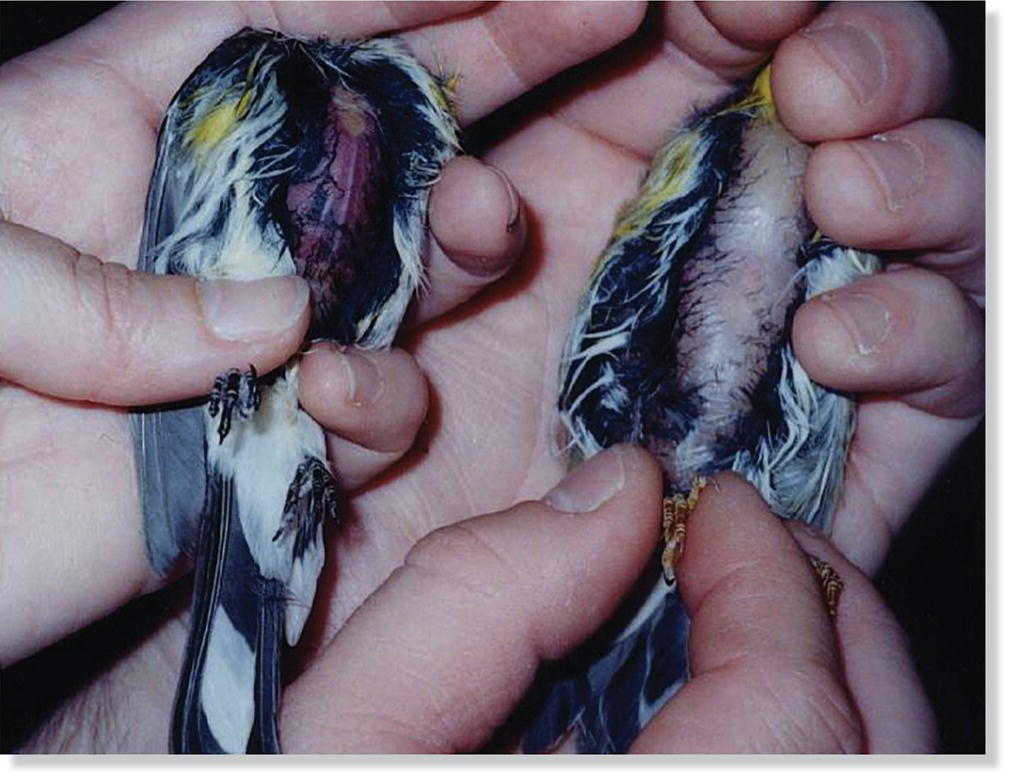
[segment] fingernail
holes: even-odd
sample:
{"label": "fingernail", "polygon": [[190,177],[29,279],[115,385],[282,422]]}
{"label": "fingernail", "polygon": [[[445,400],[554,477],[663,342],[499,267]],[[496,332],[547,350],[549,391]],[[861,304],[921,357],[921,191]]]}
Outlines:
{"label": "fingernail", "polygon": [[892,325],[892,318],[887,308],[876,298],[862,293],[840,292],[832,292],[822,296],[823,302],[837,310],[844,325],[849,331],[858,354],[862,356],[877,354],[888,336]]}
{"label": "fingernail", "polygon": [[506,227],[506,232],[511,233],[517,229],[520,219],[520,210],[519,197],[516,189],[512,182],[505,172],[493,165],[488,165],[488,168],[494,172],[501,180],[509,198],[509,206],[508,217]]}
{"label": "fingernail", "polygon": [[250,340],[270,335],[292,327],[303,314],[309,299],[309,287],[301,277],[287,276],[248,281],[202,280],[197,283],[198,298],[209,328],[219,338],[230,341]]}
{"label": "fingernail", "polygon": [[831,67],[847,85],[861,104],[872,102],[885,82],[887,73],[886,58],[877,40],[864,29],[850,24],[833,24],[826,26],[810,28],[802,33],[810,41]]}
{"label": "fingernail", "polygon": [[872,171],[883,194],[888,210],[896,212],[902,209],[906,201],[920,190],[924,182],[924,158],[920,148],[916,145],[904,139],[880,134],[867,141],[854,142],[850,144],[863,159]]}
{"label": "fingernail", "polygon": [[543,502],[558,511],[570,513],[588,513],[594,511],[609,500],[621,490],[625,481],[625,469],[621,451],[610,449],[597,455],[579,466],[568,474],[560,483],[544,496]]}
{"label": "fingernail", "polygon": [[375,401],[382,393],[383,385],[382,377],[378,369],[370,359],[364,355],[351,351],[343,351],[338,353],[346,372],[347,384],[347,398],[350,403],[356,406],[361,406]]}

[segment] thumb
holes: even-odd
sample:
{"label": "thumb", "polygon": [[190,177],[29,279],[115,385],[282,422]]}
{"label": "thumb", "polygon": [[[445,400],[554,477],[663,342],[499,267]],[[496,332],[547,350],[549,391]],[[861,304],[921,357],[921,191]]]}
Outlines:
{"label": "thumb", "polygon": [[642,570],[656,543],[661,490],[660,469],[646,451],[619,445],[585,462],[539,502],[525,502],[503,512],[449,525],[425,537],[409,553],[404,564],[352,616],[310,668],[287,689],[282,710],[282,734],[287,752],[454,752],[477,749],[503,724],[533,680],[540,661],[560,658],[588,637],[614,610]]}
{"label": "thumb", "polygon": [[206,393],[212,378],[230,368],[252,364],[263,373],[278,366],[299,347],[309,321],[307,284],[298,277],[272,278],[249,282],[199,280],[191,277],[148,275],[80,253],[54,238],[15,224],[0,222],[0,376],[30,389],[58,397],[116,405],[141,405],[173,401]]}

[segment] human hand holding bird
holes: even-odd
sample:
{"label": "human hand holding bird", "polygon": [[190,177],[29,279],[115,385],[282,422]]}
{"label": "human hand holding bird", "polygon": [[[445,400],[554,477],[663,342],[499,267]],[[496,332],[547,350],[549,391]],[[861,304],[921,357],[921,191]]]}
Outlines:
{"label": "human hand holding bird", "polygon": [[[576,300],[589,263],[603,244],[618,203],[630,195],[646,162],[612,144],[649,154],[681,113],[689,94],[668,96],[673,84],[693,84],[698,105],[711,102],[727,86],[671,52],[670,42],[689,53],[706,36],[691,22],[654,18],[669,25],[667,35],[638,37],[622,50],[624,66],[613,70],[607,61],[589,69],[582,86],[569,91],[560,84],[554,119],[536,110],[489,148],[488,156],[518,179],[539,227],[528,269],[470,311],[472,318],[453,317],[422,333],[411,343],[439,398],[439,425],[425,438],[429,454],[356,498],[354,505],[361,519],[389,517],[392,505],[407,525],[363,521],[346,530],[335,546],[358,551],[343,557],[342,586],[319,637],[328,637],[428,529],[544,492],[560,468],[541,446],[555,392],[554,366],[568,323],[568,312],[558,310],[558,300]],[[890,445],[921,441],[912,470],[897,474],[874,490],[884,510],[866,511],[861,491],[856,492],[856,511],[836,521],[841,546],[872,567],[886,546],[875,517],[896,525],[953,444],[974,424],[977,411],[949,417],[909,408],[903,397],[922,388],[926,372],[945,378],[944,387],[976,386],[975,364],[921,365],[918,370],[891,355],[925,353],[925,349],[892,349],[929,340],[971,359],[977,324],[936,275],[913,282],[906,271],[875,283],[907,326],[900,343],[888,340],[879,345],[879,360],[851,366],[870,387],[884,384],[877,371],[890,373],[892,396],[864,406],[866,416],[886,421],[871,428],[861,451],[883,464],[895,460]],[[942,59],[916,69],[911,63],[919,51],[933,50],[931,26],[907,9],[876,27],[904,57],[890,59],[901,72],[886,70],[886,99],[892,84],[925,85],[911,91],[919,105],[848,104],[831,117],[864,112],[866,131],[902,125],[938,105]],[[446,35],[447,61],[467,70],[467,53],[496,52],[475,61],[513,63],[491,87],[473,92],[464,103],[472,119],[505,96],[512,96],[544,74],[544,57],[559,54],[565,47],[538,45],[538,36],[530,38],[542,57],[499,45],[483,50],[488,38]],[[937,204],[949,215],[936,221],[947,234],[928,234],[931,246],[925,247],[899,229],[893,241],[897,247],[963,261],[961,275],[969,276],[981,249],[973,215],[952,212],[956,204],[972,206],[976,198],[933,198],[928,187],[909,200],[923,217]],[[926,170],[939,172],[956,159],[973,160],[978,145],[951,124],[934,123],[913,128],[931,136]],[[595,29],[609,42],[631,31],[640,18],[626,7],[606,6],[591,13],[592,29],[582,17],[579,30]],[[756,40],[717,18],[713,24],[727,35],[723,69],[755,59]],[[508,6],[475,18],[444,25],[444,32],[520,27],[519,13]],[[151,651],[140,650],[112,670],[112,678],[148,677]],[[146,647],[180,646],[179,628],[164,631]],[[75,242],[84,230],[71,219],[65,228],[36,223]],[[797,19],[760,39],[759,48],[798,25]],[[939,180],[961,187],[973,185],[972,176],[941,176]],[[559,29],[536,17],[528,17],[532,31]],[[850,191],[878,196],[873,182],[863,191],[861,179]],[[900,229],[916,210],[890,217]],[[829,188],[814,193],[820,201],[833,201]],[[424,31],[414,39],[432,41],[435,31]],[[916,315],[931,300],[932,317]],[[875,430],[889,430],[895,441],[885,441]],[[233,357],[209,374],[240,363]],[[29,181],[17,187],[31,200]],[[574,41],[573,26],[558,39]],[[462,101],[476,81],[461,86]],[[632,115],[642,119],[635,128],[625,119]],[[124,596],[104,599],[103,610]],[[213,37],[220,39],[233,30],[216,30]],[[847,237],[848,243],[865,244],[859,237]],[[556,22],[577,21],[582,12]],[[854,220],[858,230],[870,220]]]}

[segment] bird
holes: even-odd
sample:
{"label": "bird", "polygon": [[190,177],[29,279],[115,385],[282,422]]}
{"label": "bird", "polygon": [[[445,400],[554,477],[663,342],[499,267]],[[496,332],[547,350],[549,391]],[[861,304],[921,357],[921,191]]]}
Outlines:
{"label": "bird", "polygon": [[679,594],[674,567],[685,535],[684,518],[708,476],[730,468],[747,478],[779,517],[799,520],[828,533],[841,486],[855,419],[854,399],[814,382],[796,359],[789,339],[794,313],[802,303],[879,269],[876,255],[837,244],[815,228],[804,206],[803,175],[811,150],[782,127],[772,97],[770,64],[717,104],[696,112],[659,148],[634,198],[622,207],[577,308],[561,360],[557,408],[561,455],[572,467],[619,442],[637,443],[656,455],[664,472],[663,518],[658,557],[616,615],[584,646],[543,673],[528,706],[520,743],[528,753],[555,749],[568,738],[579,752],[625,752],[650,720],[689,678],[687,643],[691,625]]}
{"label": "bird", "polygon": [[[389,348],[412,297],[424,282],[428,196],[443,167],[461,149],[450,80],[435,77],[394,37],[341,41],[292,37],[273,30],[245,28],[220,43],[186,79],[167,108],[158,136],[156,159],[148,193],[138,263],[140,271],[242,281],[297,273],[309,283],[311,312],[307,343],[323,339],[368,349]],[[169,749],[186,753],[280,752],[277,724],[282,644],[296,645],[308,617],[324,560],[323,528],[340,520],[338,485],[326,455],[323,430],[298,403],[299,357],[297,353],[283,366],[263,376],[237,366],[220,376],[207,396],[172,405],[134,409],[131,413],[147,556],[155,573],[164,578],[194,561],[194,582],[189,632],[171,717]]]}

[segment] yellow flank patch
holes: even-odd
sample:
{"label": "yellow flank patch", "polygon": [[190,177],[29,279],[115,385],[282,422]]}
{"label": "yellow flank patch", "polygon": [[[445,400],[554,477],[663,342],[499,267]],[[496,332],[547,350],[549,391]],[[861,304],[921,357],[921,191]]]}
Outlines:
{"label": "yellow flank patch", "polygon": [[720,113],[727,113],[741,111],[757,111],[754,115],[772,122],[777,120],[776,108],[773,101],[771,85],[771,67],[769,63],[760,72],[754,80],[750,90],[742,100],[730,106]]}
{"label": "yellow flank patch", "polygon": [[228,100],[221,103],[196,122],[190,133],[189,141],[200,151],[207,151],[213,148],[225,138],[232,130],[240,119],[244,117],[249,107],[252,96],[251,90],[246,90],[238,100]]}
{"label": "yellow flank patch", "polygon": [[454,96],[461,80],[461,73],[455,73],[441,83],[434,82],[428,90],[429,96],[438,109],[449,114],[454,114]]}
{"label": "yellow flank patch", "polygon": [[623,237],[640,232],[644,227],[664,205],[678,197],[687,190],[687,182],[693,169],[693,158],[699,138],[696,132],[684,132],[660,152],[655,161],[638,197],[629,205],[621,216],[616,229],[616,236]]}

